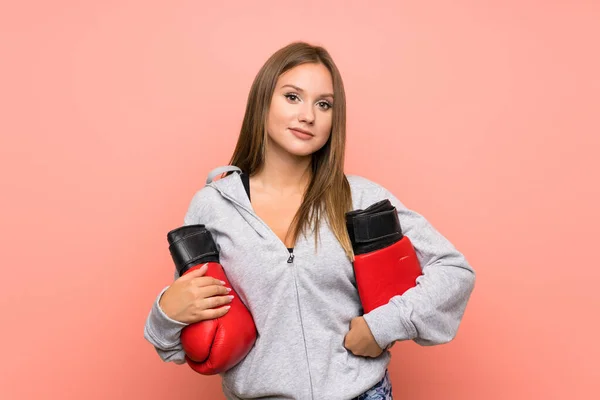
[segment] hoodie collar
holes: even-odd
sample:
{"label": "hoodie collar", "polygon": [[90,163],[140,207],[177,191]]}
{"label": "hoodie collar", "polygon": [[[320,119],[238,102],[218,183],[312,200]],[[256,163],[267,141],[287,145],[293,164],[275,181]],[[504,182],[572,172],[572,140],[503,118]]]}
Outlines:
{"label": "hoodie collar", "polygon": [[[223,197],[236,204],[236,206],[246,209],[250,212],[253,212],[252,207],[244,187],[240,176],[243,171],[238,167],[230,165],[216,168],[210,172],[207,178],[206,185],[216,189]],[[214,178],[217,176],[229,171],[233,171],[234,173],[215,181]]]}
{"label": "hoodie collar", "polygon": [[[208,174],[206,185],[211,187],[218,191],[223,198],[231,203],[248,223],[263,237],[268,238],[273,236],[279,240],[269,227],[256,215],[246,192],[240,176],[242,172],[240,168],[231,165],[216,168]],[[219,175],[232,170],[234,173],[215,181],[214,178]]]}

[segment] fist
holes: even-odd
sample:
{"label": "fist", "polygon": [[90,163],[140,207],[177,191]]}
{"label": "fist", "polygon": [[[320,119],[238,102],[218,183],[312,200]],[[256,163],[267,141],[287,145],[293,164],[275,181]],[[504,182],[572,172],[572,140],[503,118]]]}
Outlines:
{"label": "fist", "polygon": [[191,270],[175,280],[163,294],[159,302],[159,306],[168,317],[177,321],[189,324],[205,320],[218,318],[223,316],[228,312],[233,296],[229,294],[232,289],[224,287],[224,282],[208,276],[204,276],[208,269],[208,264],[204,264],[202,267]]}
{"label": "fist", "polygon": [[383,350],[378,345],[371,331],[363,317],[361,316],[351,320],[349,332],[346,335],[344,341],[344,347],[353,353],[354,355],[375,358],[382,354]]}

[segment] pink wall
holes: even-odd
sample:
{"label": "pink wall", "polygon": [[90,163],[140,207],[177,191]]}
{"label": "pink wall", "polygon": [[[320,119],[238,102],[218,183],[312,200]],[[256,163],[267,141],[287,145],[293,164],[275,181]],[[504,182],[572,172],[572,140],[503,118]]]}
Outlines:
{"label": "pink wall", "polygon": [[227,161],[235,143],[251,81],[265,59],[278,48],[298,38],[327,46],[337,62],[346,82],[349,116],[347,172],[364,175],[388,187],[409,206],[421,212],[466,255],[478,272],[477,284],[456,340],[445,346],[425,348],[406,342],[395,346],[390,370],[397,399],[599,399],[600,376],[598,335],[600,307],[599,215],[600,5],[592,1],[473,1],[375,2],[368,8],[363,1],[263,2],[157,2],[122,0],[89,2],[67,1],[7,2],[0,7],[0,143],[2,256],[0,398],[5,399],[221,399],[219,377],[200,377],[186,367],[162,363],[143,337],[143,324],[155,295],[173,277],[165,233],[180,224],[188,204],[210,169]]}

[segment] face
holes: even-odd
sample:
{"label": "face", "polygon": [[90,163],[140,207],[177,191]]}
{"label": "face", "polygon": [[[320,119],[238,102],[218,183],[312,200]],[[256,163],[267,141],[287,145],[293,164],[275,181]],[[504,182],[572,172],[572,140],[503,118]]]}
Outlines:
{"label": "face", "polygon": [[287,71],[279,77],[273,95],[267,118],[268,148],[272,146],[277,150],[281,150],[295,156],[307,156],[317,151],[325,145],[331,133],[332,122],[333,92],[333,84],[330,72],[323,64],[308,63],[297,66]]}

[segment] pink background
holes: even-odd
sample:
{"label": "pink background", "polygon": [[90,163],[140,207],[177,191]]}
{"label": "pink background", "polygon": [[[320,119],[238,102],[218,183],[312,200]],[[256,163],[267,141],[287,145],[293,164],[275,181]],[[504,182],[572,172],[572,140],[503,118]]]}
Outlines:
{"label": "pink background", "polygon": [[156,295],[173,277],[165,232],[180,225],[192,195],[203,185],[209,169],[226,163],[235,145],[251,80],[268,56],[293,40],[305,40],[328,47],[344,77],[348,100],[347,172],[363,175],[385,185],[408,206],[422,213],[468,257],[479,277],[456,340],[447,345],[425,349],[407,341],[392,348],[391,377],[397,399],[590,399],[599,397],[600,263],[598,253],[600,160],[600,4],[593,1],[464,1],[374,2],[368,7],[364,1],[243,2],[145,1],[4,1],[0,8],[0,150],[2,242],[0,308],[0,398],[5,399],[222,399],[219,377],[202,377],[184,366],[163,363],[143,337],[143,324]]}

